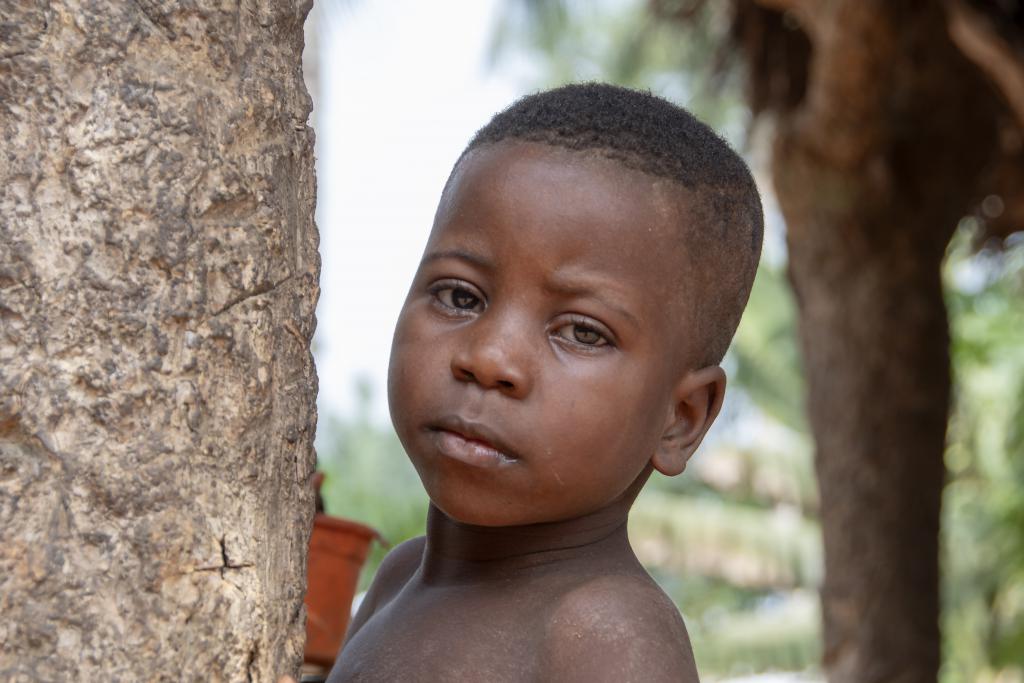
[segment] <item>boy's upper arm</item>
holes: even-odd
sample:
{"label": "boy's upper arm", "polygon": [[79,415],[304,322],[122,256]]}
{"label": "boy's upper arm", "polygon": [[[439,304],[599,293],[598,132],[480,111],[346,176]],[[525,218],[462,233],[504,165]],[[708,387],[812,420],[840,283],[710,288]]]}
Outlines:
{"label": "boy's upper arm", "polygon": [[393,548],[383,559],[371,584],[347,630],[345,642],[347,644],[377,610],[394,598],[419,566],[426,537],[417,537],[404,542]]}
{"label": "boy's upper arm", "polygon": [[556,609],[548,625],[542,661],[544,680],[597,683],[634,681],[648,683],[698,683],[698,676],[685,627],[676,608],[658,588],[630,578],[609,578],[589,583],[567,595]]}

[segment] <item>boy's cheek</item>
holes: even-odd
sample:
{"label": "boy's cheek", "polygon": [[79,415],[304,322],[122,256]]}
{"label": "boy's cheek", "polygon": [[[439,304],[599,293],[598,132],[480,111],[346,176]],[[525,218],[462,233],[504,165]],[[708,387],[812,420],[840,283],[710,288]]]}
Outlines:
{"label": "boy's cheek", "polygon": [[408,362],[411,356],[425,356],[438,353],[438,338],[442,335],[443,330],[435,312],[431,308],[430,302],[419,299],[410,299],[405,305],[399,315],[393,337],[393,345],[392,362],[396,361],[394,350],[401,350],[403,354],[402,360]]}

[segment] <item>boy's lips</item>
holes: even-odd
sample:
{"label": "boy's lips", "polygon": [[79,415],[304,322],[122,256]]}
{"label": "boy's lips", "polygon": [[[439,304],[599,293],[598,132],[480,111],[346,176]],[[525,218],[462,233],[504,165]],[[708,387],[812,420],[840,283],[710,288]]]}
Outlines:
{"label": "boy's lips", "polygon": [[483,467],[491,467],[504,466],[517,462],[519,458],[500,436],[485,425],[465,420],[457,416],[447,416],[428,426],[428,431],[434,435],[440,451],[445,455],[472,465]]}

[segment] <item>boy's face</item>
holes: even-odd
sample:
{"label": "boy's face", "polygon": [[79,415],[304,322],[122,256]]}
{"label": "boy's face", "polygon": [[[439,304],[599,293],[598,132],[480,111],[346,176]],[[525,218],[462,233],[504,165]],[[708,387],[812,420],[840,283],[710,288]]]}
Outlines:
{"label": "boy's face", "polygon": [[612,160],[533,143],[507,142],[475,149],[464,158],[443,195],[425,253],[397,323],[389,373],[389,402],[395,427],[434,504],[453,519],[472,524],[504,526],[570,519],[601,509],[620,498],[645,471],[674,412],[673,389],[695,355],[687,345],[686,322],[689,316],[679,235],[682,191],[672,184],[626,169]]}

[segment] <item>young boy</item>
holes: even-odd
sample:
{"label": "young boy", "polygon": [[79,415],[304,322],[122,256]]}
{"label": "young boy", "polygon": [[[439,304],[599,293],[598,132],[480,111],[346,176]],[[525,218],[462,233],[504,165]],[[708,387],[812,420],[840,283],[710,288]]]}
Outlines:
{"label": "young boy", "polygon": [[395,428],[431,499],[427,535],[404,543],[387,556],[349,630],[348,640],[328,681],[617,681],[697,681],[697,674],[683,621],[673,604],[638,563],[626,536],[629,507],[653,470],[679,475],[718,413],[726,383],[719,365],[747,299],[761,248],[762,218],[758,194],[746,165],[712,131],[683,110],[654,96],[601,84],[569,86],[523,98],[493,118],[470,142],[445,186],[428,243],[396,327],[389,376],[389,402]]}

